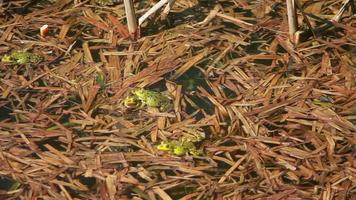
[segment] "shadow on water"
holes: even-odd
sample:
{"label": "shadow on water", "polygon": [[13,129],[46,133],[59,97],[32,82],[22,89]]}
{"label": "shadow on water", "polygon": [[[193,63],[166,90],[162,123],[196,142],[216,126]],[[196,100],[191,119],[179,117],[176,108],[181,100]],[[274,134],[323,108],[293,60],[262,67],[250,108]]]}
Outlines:
{"label": "shadow on water", "polygon": [[11,114],[12,112],[11,104],[9,103],[8,103],[4,105],[0,105],[0,121],[4,120],[8,120],[10,119],[11,121],[15,119],[14,118]]}
{"label": "shadow on water", "polygon": [[[210,89],[210,88],[206,81],[206,77],[204,77],[204,74],[197,68],[192,68],[190,69],[179,78],[176,81],[177,84],[182,85],[183,89],[183,90],[191,100],[201,108],[205,110],[208,114],[213,114],[214,112],[214,106],[207,98],[203,97],[199,97],[199,96],[194,94],[194,92],[196,92],[198,87],[202,87],[206,89],[209,93]],[[195,110],[192,106],[188,106],[187,108],[187,112],[192,114]],[[199,114],[197,117],[199,118]]]}
{"label": "shadow on water", "polygon": [[0,190],[9,190],[15,181],[13,180],[11,180],[7,178],[0,177]]}
{"label": "shadow on water", "polygon": [[2,190],[3,191],[9,192],[17,189],[22,185],[20,183],[12,179],[5,177],[0,177],[0,195],[0,199],[2,199],[2,196],[1,195],[3,194]]}
{"label": "shadow on water", "polygon": [[176,187],[171,188],[166,191],[172,198],[177,199],[183,198],[185,196],[196,191],[197,185],[189,185],[191,186],[185,185],[181,185]]}

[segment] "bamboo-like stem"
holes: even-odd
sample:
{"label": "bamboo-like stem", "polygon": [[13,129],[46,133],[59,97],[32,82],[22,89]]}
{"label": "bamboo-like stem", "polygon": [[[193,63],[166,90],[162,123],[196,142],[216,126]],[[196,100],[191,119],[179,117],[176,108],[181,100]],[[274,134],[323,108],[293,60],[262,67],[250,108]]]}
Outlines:
{"label": "bamboo-like stem", "polygon": [[296,32],[298,27],[297,23],[297,19],[295,3],[294,0],[286,0],[287,6],[288,23],[289,29],[289,34],[291,41],[294,41],[294,36]]}
{"label": "bamboo-like stem", "polygon": [[129,32],[131,35],[135,35],[137,33],[138,23],[137,25],[137,20],[134,8],[134,5],[132,0],[124,0],[125,11],[127,20],[128,28]]}
{"label": "bamboo-like stem", "polygon": [[162,15],[162,19],[165,19],[169,13],[173,6],[175,2],[175,0],[168,0],[168,4],[167,5],[164,9]]}
{"label": "bamboo-like stem", "polygon": [[351,0],[346,0],[344,1],[342,6],[338,12],[333,18],[334,21],[339,22],[341,18],[341,17],[346,10],[349,5],[351,4],[351,6],[355,3]]}
{"label": "bamboo-like stem", "polygon": [[143,15],[140,17],[138,21],[139,21],[139,25],[141,25],[148,17],[154,13],[169,1],[171,0],[161,0],[152,7]]}

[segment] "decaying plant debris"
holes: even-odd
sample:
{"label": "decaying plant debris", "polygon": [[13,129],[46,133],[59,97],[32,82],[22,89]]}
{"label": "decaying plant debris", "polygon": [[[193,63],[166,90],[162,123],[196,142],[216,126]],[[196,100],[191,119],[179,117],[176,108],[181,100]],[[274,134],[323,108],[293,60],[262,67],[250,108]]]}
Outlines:
{"label": "decaying plant debris", "polygon": [[[296,46],[289,42],[285,1],[177,0],[165,21],[157,13],[141,26],[141,38],[136,41],[131,40],[125,24],[123,1],[116,1],[112,6],[103,6],[91,1],[17,1],[3,1],[0,14],[0,57],[19,49],[42,55],[43,61],[37,64],[0,64],[1,90],[0,107],[0,199],[7,199],[98,199],[268,199],[352,199],[356,194],[355,134],[356,130],[356,85],[355,81],[356,45],[356,21],[350,5],[338,23],[329,21],[341,8],[343,1],[300,1],[306,13],[314,13],[310,23],[315,29],[328,23],[333,25],[318,34],[316,39],[309,37]],[[168,91],[173,97],[173,110],[165,112],[150,108],[128,109],[121,102],[135,86],[157,91]],[[156,145],[163,141],[177,138],[189,129],[203,131],[207,137],[197,145],[204,153],[199,156],[176,156],[156,149]],[[135,1],[137,16],[141,15],[153,5],[154,1]],[[48,35],[42,38],[38,31],[44,24],[48,25]]]}

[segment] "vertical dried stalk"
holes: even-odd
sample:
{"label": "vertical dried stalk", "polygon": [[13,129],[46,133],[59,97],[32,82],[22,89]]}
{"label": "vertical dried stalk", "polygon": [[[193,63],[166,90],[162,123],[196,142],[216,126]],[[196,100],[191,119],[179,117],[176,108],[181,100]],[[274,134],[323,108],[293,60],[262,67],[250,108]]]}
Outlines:
{"label": "vertical dried stalk", "polygon": [[289,27],[289,33],[291,41],[294,41],[294,37],[295,33],[297,30],[297,20],[296,9],[294,0],[286,0],[287,6],[288,23]]}
{"label": "vertical dried stalk", "polygon": [[175,0],[168,0],[168,4],[167,5],[163,11],[162,15],[162,19],[166,19],[166,18],[173,6],[175,2]]}
{"label": "vertical dried stalk", "polygon": [[137,31],[138,26],[137,23],[137,19],[135,14],[134,5],[132,0],[124,0],[125,11],[127,20],[128,28],[130,34],[134,36]]}
{"label": "vertical dried stalk", "polygon": [[352,7],[353,3],[354,5],[355,0],[351,1],[353,0],[347,0],[345,1],[344,1],[342,6],[338,12],[337,15],[336,14],[333,18],[334,21],[339,22],[341,18],[341,17],[348,7],[350,3]]}

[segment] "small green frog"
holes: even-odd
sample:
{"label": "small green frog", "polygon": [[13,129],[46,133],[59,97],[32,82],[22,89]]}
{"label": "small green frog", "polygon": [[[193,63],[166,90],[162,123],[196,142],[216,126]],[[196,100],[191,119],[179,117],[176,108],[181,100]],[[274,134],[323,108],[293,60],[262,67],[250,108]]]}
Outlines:
{"label": "small green frog", "polygon": [[135,108],[139,107],[141,108],[145,106],[159,108],[162,112],[169,111],[172,107],[172,105],[171,100],[169,95],[164,93],[153,91],[148,90],[141,88],[136,88],[131,91],[131,95],[127,96],[124,101],[124,105],[129,108]]}
{"label": "small green frog", "polygon": [[183,134],[183,135],[180,139],[181,141],[186,142],[191,142],[196,143],[194,142],[199,142],[205,139],[205,133],[197,130],[195,129],[188,129],[190,130],[186,130]]}
{"label": "small green frog", "polygon": [[95,79],[97,84],[99,85],[101,89],[104,89],[106,86],[106,80],[105,80],[106,78],[104,73],[100,71],[101,72],[97,72]]}
{"label": "small green frog", "polygon": [[14,64],[36,64],[42,61],[43,59],[41,56],[33,53],[22,51],[14,51],[9,55],[5,55],[3,56],[1,61],[5,63]]}
{"label": "small green frog", "polygon": [[170,141],[162,141],[158,146],[157,144],[157,149],[163,151],[167,151],[174,154],[174,155],[181,156],[182,156],[188,153],[194,156],[198,156],[198,155],[202,154],[202,152],[196,149],[196,148],[193,142],[185,142],[174,140]]}
{"label": "small green frog", "polygon": [[102,6],[110,6],[114,5],[114,4],[119,2],[119,0],[94,0],[95,3]]}
{"label": "small green frog", "polygon": [[167,151],[174,154],[178,156],[182,156],[188,153],[189,154],[194,156],[198,156],[202,154],[203,153],[202,151],[197,149],[194,143],[199,142],[205,139],[205,134],[201,132],[197,131],[190,131],[185,133],[184,133],[182,137],[179,140],[163,141],[158,145],[157,144],[157,149],[163,151]]}

